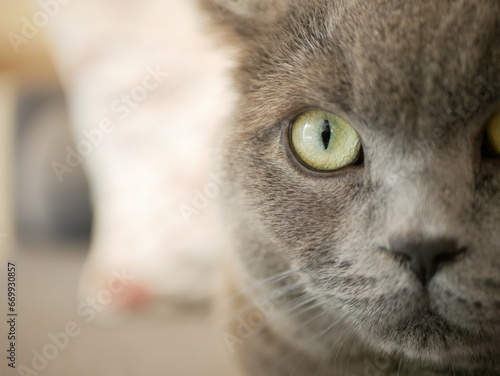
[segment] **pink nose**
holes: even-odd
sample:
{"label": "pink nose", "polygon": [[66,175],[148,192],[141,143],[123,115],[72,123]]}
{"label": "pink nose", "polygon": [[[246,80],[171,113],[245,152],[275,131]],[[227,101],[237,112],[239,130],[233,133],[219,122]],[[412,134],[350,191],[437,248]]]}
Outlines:
{"label": "pink nose", "polygon": [[117,307],[126,310],[138,310],[146,307],[152,299],[152,295],[146,287],[138,283],[134,283],[126,286],[119,292],[114,295],[114,297]]}

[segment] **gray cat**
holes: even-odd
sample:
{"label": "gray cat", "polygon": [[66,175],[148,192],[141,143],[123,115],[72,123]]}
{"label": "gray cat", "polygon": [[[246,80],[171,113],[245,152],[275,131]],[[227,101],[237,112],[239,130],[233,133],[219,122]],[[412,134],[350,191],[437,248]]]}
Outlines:
{"label": "gray cat", "polygon": [[230,264],[227,283],[230,305],[229,325],[223,337],[230,351],[236,353],[248,375],[343,375],[500,375],[500,115],[494,115],[500,111],[500,2],[496,0],[307,0],[206,0],[203,5],[211,10],[239,51],[234,76],[241,100],[227,127],[223,163],[228,179],[226,206],[233,235],[235,260]]}

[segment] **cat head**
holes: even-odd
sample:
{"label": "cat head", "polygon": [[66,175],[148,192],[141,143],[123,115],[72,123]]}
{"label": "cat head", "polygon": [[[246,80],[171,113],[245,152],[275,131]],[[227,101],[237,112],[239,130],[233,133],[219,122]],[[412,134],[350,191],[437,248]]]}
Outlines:
{"label": "cat head", "polygon": [[425,1],[297,0],[213,0],[205,1],[239,47],[238,65],[234,75],[241,100],[228,126],[224,163],[230,182],[229,200],[234,213],[238,250],[250,273],[261,276],[294,269],[310,295],[319,298],[331,312],[339,312],[367,341],[388,352],[402,353],[410,360],[460,364],[470,368],[491,366],[500,353],[500,119],[494,115],[500,111],[500,2],[485,0]]}

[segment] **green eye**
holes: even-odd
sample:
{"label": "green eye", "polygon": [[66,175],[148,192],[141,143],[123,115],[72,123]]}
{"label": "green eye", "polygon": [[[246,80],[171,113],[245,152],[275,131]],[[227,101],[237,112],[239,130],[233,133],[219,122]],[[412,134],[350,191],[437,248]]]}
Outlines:
{"label": "green eye", "polygon": [[491,148],[496,155],[500,157],[500,113],[496,113],[493,117],[489,122],[487,126],[487,134],[488,142]]}
{"label": "green eye", "polygon": [[309,111],[300,115],[294,122],[291,129],[290,136],[291,145],[297,157],[307,166],[313,169],[323,171],[334,171],[353,164],[357,161],[361,153],[361,142],[357,134],[352,127],[347,124],[343,119],[333,114],[321,111]]}

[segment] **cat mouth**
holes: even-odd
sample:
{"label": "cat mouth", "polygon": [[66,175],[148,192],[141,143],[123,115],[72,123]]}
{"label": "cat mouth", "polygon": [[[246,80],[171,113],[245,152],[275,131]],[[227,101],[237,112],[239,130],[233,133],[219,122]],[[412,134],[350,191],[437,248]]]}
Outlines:
{"label": "cat mouth", "polygon": [[419,361],[425,359],[436,364],[453,360],[457,364],[463,361],[470,364],[479,354],[491,351],[495,352],[495,335],[491,333],[471,331],[459,326],[451,320],[427,306],[402,320],[383,334],[381,340],[386,343],[393,352],[400,353],[401,349],[405,349],[404,353],[410,360]]}
{"label": "cat mouth", "polygon": [[402,322],[404,323],[399,325],[405,326],[421,333],[428,332],[432,330],[438,330],[441,335],[443,335],[447,332],[451,332],[455,333],[459,329],[447,319],[438,313],[432,311],[429,305],[426,308],[416,313]]}
{"label": "cat mouth", "polygon": [[468,353],[473,357],[473,347],[469,344],[477,341],[471,341],[470,335],[450,322],[450,321],[429,309],[424,309],[397,323],[391,330],[386,330],[379,338],[378,346],[382,343],[388,353],[397,354],[401,355],[403,353],[408,360],[412,362],[419,362],[424,359],[430,364],[438,365],[456,358],[466,358]]}

